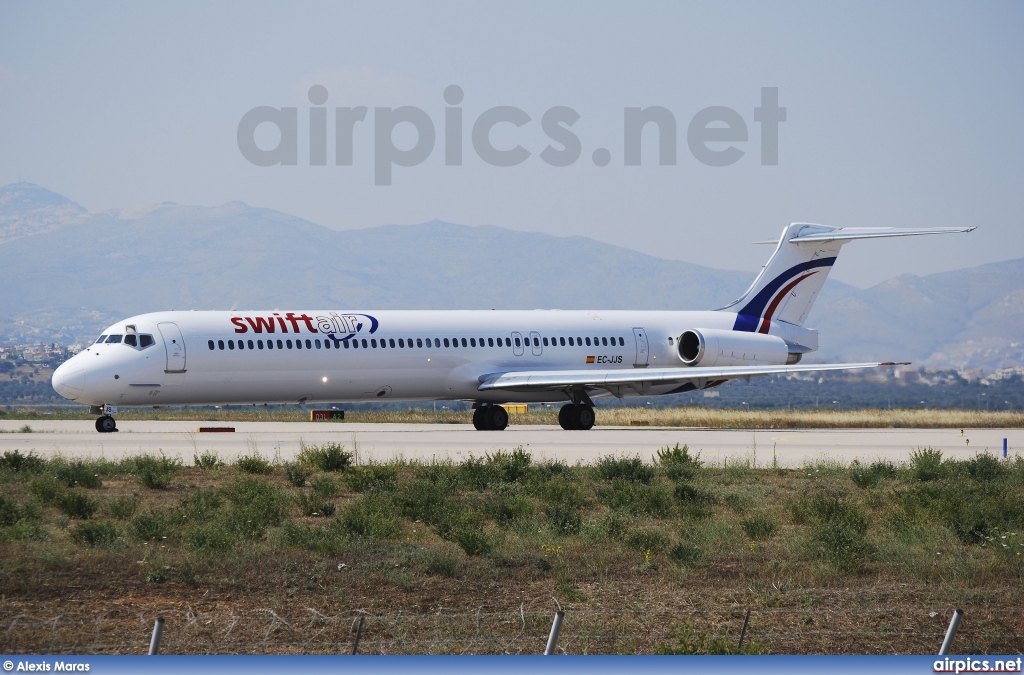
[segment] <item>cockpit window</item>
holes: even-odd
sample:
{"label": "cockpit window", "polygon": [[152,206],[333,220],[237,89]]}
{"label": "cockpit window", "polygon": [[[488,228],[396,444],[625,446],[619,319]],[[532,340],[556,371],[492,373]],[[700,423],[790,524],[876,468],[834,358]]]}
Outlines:
{"label": "cockpit window", "polygon": [[100,336],[99,336],[95,343],[96,344],[103,343],[107,337],[107,335],[102,335]]}
{"label": "cockpit window", "polygon": [[124,337],[123,343],[133,347],[137,347],[137,336],[133,334],[129,334]]}
{"label": "cockpit window", "polygon": [[154,340],[153,335],[143,334],[139,336],[140,342],[140,347],[144,349],[154,344]]}
{"label": "cockpit window", "polygon": [[118,334],[119,335],[111,335],[106,338],[106,343],[110,344],[121,343],[123,336]]}

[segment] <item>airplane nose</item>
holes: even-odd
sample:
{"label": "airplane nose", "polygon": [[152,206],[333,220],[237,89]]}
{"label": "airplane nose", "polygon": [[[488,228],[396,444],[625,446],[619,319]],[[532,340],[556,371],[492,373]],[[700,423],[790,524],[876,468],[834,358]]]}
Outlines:
{"label": "airplane nose", "polygon": [[64,364],[56,369],[52,377],[52,385],[59,395],[71,400],[74,400],[82,394],[85,386],[85,370],[80,364]]}

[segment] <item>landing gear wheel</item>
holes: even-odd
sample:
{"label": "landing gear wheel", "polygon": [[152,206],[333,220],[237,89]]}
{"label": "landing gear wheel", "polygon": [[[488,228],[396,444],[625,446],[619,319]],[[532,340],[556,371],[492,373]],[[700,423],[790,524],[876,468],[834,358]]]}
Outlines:
{"label": "landing gear wheel", "polygon": [[566,404],[560,409],[558,418],[560,426],[565,430],[574,430],[577,428],[574,424],[575,405],[571,404]]}
{"label": "landing gear wheel", "polygon": [[507,428],[509,419],[507,411],[503,407],[495,405],[489,407],[486,417],[489,429],[499,431],[503,430]]}
{"label": "landing gear wheel", "polygon": [[109,433],[117,431],[115,419],[107,414],[98,418],[95,423],[96,430],[101,433]]}
{"label": "landing gear wheel", "polygon": [[592,407],[585,405],[576,406],[575,424],[577,429],[584,430],[589,430],[594,426],[596,419],[595,411]]}
{"label": "landing gear wheel", "polygon": [[486,430],[488,429],[486,422],[486,414],[487,406],[478,406],[473,413],[473,424],[475,429],[479,431]]}
{"label": "landing gear wheel", "polygon": [[559,423],[562,428],[568,430],[589,430],[594,426],[596,418],[595,413],[593,408],[584,404],[578,405],[570,404],[566,404],[559,410]]}

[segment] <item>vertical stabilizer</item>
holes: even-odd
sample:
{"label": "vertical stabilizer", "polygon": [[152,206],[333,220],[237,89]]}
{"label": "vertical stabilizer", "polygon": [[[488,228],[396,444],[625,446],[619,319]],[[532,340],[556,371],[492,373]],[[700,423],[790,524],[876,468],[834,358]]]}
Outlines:
{"label": "vertical stabilizer", "polygon": [[739,299],[724,309],[737,314],[733,330],[768,333],[772,322],[783,322],[799,326],[803,325],[836,259],[842,245],[855,239],[876,238],[961,232],[968,232],[976,228],[840,228],[808,223],[793,223],[785,228],[773,254],[745,294]]}

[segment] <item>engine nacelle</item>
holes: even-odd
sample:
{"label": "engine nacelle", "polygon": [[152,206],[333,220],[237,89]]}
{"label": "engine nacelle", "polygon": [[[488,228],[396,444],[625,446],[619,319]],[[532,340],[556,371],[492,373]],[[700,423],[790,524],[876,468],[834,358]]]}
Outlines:
{"label": "engine nacelle", "polygon": [[782,338],[766,334],[716,329],[690,329],[681,334],[678,341],[677,352],[683,363],[689,366],[719,367],[724,366],[778,365],[795,363],[800,360],[801,353],[791,353],[789,344]]}

